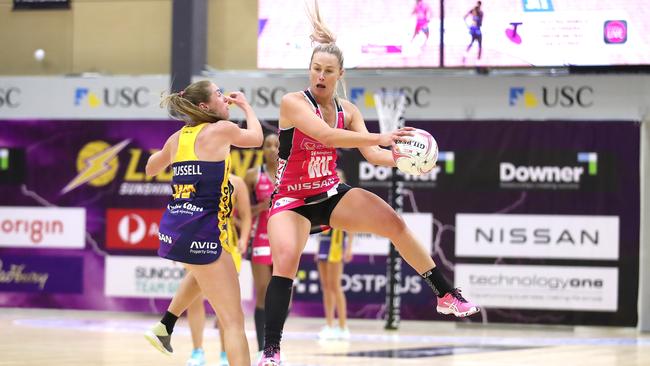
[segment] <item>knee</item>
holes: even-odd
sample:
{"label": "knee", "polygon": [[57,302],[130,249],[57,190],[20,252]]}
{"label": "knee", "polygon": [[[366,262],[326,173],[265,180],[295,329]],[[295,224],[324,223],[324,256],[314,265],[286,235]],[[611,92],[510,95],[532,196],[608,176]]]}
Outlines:
{"label": "knee", "polygon": [[381,235],[383,236],[392,239],[396,238],[402,235],[407,229],[407,227],[404,221],[397,213],[393,211],[393,212],[384,219],[386,220],[382,220],[381,230],[385,232]]}
{"label": "knee", "polygon": [[341,282],[340,280],[333,283],[333,289],[335,293],[343,293],[343,291],[342,280]]}
{"label": "knee", "polygon": [[242,310],[238,309],[237,311],[232,311],[227,314],[222,314],[219,318],[220,326],[224,327],[224,331],[229,330],[237,330],[244,327],[244,315]]}
{"label": "knee", "polygon": [[278,246],[276,250],[271,254],[273,255],[274,275],[278,275],[285,276],[289,278],[293,278],[297,269],[300,256],[300,253],[296,253],[292,250],[281,247],[283,246]]}
{"label": "knee", "polygon": [[331,292],[333,288],[331,283],[329,280],[325,279],[321,282],[322,284],[322,292],[326,293],[330,293]]}
{"label": "knee", "polygon": [[327,282],[327,290],[333,293],[336,293],[340,287],[340,281],[337,281],[333,279],[329,279]]}

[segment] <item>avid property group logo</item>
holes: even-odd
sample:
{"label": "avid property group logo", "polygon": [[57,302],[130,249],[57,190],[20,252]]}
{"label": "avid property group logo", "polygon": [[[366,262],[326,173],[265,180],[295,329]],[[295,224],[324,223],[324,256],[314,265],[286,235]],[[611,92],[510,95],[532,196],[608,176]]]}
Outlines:
{"label": "avid property group logo", "polygon": [[588,108],[593,106],[594,102],[594,91],[593,87],[586,85],[579,86],[567,85],[560,85],[558,86],[543,86],[539,88],[535,88],[520,86],[514,86],[509,88],[508,95],[508,103],[510,107],[531,109],[540,107],[545,108]]}

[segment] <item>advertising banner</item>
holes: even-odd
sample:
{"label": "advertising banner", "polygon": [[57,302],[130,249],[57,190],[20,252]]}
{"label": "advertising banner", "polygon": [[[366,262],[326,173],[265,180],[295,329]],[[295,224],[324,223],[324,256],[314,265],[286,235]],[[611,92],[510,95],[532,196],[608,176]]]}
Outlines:
{"label": "advertising banner", "polygon": [[599,311],[615,312],[618,308],[618,269],[609,267],[588,267],[537,265],[494,265],[472,264],[457,264],[455,270],[456,284],[463,288],[463,294],[486,307],[493,308],[551,310],[555,311],[566,310]]}
{"label": "advertising banner", "polygon": [[81,294],[83,285],[83,258],[76,256],[7,255],[0,253],[0,294],[4,292],[19,292],[37,294]]}
{"label": "advertising banner", "polygon": [[0,206],[0,247],[47,248],[57,248],[80,249],[85,248],[85,231],[86,213],[84,208],[60,207],[14,207]]}
{"label": "advertising banner", "polygon": [[113,250],[136,251],[147,251],[154,255],[159,245],[158,226],[165,209],[113,209],[109,208],[106,212],[106,250]]}
{"label": "advertising banner", "polygon": [[105,285],[104,287],[106,296],[119,297],[152,298],[171,298],[177,289],[186,272],[181,263],[176,263],[157,257],[110,256],[107,256],[105,260]]}
{"label": "advertising banner", "polygon": [[36,118],[55,119],[125,119],[155,120],[166,119],[167,112],[159,106],[162,93],[169,91],[169,76],[148,75],[144,76],[77,77],[43,76],[0,77],[0,118],[32,119]]}
{"label": "advertising banner", "polygon": [[[456,121],[407,121],[407,125],[427,130],[435,136],[441,149],[438,165],[431,173],[418,177],[405,176],[404,203],[406,223],[430,253],[443,273],[471,299],[483,304],[485,319],[496,322],[635,326],[637,319],[639,232],[639,123],[622,121],[603,122],[551,121],[546,122]],[[33,265],[37,257],[73,257],[82,263],[72,281],[80,281],[80,292],[44,294],[18,289],[14,280],[1,282],[0,306],[54,307],[107,310],[161,312],[165,309],[181,275],[181,267],[156,256],[156,234],[159,217],[169,199],[171,170],[149,178],[143,172],[147,160],[182,124],[167,120],[16,120],[3,120],[0,150],[10,151],[7,167],[19,164],[24,175],[0,181],[2,279],[16,278],[17,272],[34,279],[51,268]],[[346,265],[343,285],[349,298],[351,317],[381,318],[385,296],[387,240],[363,233],[355,236],[353,261]],[[291,314],[322,316],[320,285],[313,254],[318,246],[313,237],[301,261]],[[362,187],[386,199],[391,170],[367,164],[356,149],[340,149],[339,165],[351,185]],[[433,293],[406,264],[399,283],[403,290],[401,306],[403,319],[449,319],[435,313]],[[232,149],[233,173],[243,176],[248,168],[262,163],[261,151]],[[245,260],[240,277],[244,307],[251,313],[255,301],[249,264]],[[508,303],[525,284],[527,296]],[[66,245],[58,246],[54,235],[66,234]],[[40,285],[33,282],[25,284],[32,291]],[[378,126],[370,121],[368,128],[376,132]]]}
{"label": "advertising banner", "polygon": [[486,214],[456,214],[455,251],[457,257],[525,258],[619,260],[619,216],[548,215]]}
{"label": "advertising banner", "polygon": [[[423,70],[377,72],[360,70],[349,70],[345,72],[346,98],[357,106],[366,120],[377,120],[374,94],[384,91],[404,93],[406,101],[405,118],[409,121],[453,120],[457,121],[480,120],[526,120],[641,121],[650,111],[650,75],[551,75],[529,76],[500,74],[482,78],[467,72],[438,74]],[[62,77],[57,76],[35,77],[0,77],[0,119],[31,119],[140,120],[156,121],[167,118],[167,113],[160,105],[161,95],[170,91],[169,77],[161,75],[135,76]],[[242,91],[260,119],[277,122],[281,98],[289,92],[304,90],[309,86],[307,69],[293,72],[221,72],[193,77],[194,81],[209,79],[227,92]],[[231,118],[242,119],[245,115],[237,108],[231,108]]]}

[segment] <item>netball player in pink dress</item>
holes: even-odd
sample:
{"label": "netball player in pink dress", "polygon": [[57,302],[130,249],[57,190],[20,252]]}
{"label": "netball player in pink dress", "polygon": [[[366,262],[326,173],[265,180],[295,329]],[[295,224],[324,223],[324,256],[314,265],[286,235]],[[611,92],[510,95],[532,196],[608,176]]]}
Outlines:
{"label": "netball player in pink dress", "polygon": [[280,364],[280,343],[290,301],[293,281],[298,269],[299,261],[310,233],[330,227],[350,232],[366,232],[389,238],[409,265],[417,271],[437,296],[437,312],[462,317],[477,313],[479,308],[462,297],[459,290],[452,287],[437,268],[426,247],[420,244],[399,215],[383,200],[371,192],[343,184],[336,173],[337,157],[336,148],[357,148],[370,163],[391,167],[395,166],[391,151],[378,146],[389,146],[411,134],[408,128],[382,134],[369,133],[360,112],[354,104],[337,96],[337,86],[344,73],[342,52],[336,44],[336,38],[323,23],[316,4],[309,16],[313,27],[311,39],[318,44],[313,51],[309,67],[309,87],[305,90],[286,94],[281,101],[279,122],[280,132],[279,137],[280,143],[276,190],[272,199],[268,230],[273,260],[273,275],[268,286],[265,302],[266,320],[264,349],[257,366],[275,366]]}

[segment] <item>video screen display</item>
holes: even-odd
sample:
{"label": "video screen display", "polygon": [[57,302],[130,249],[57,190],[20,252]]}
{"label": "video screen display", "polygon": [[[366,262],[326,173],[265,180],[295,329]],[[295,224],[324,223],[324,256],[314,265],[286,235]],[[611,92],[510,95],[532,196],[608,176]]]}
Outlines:
{"label": "video screen display", "polygon": [[444,41],[445,67],[499,66],[628,65],[650,64],[650,2],[642,0],[487,0],[480,2],[472,0],[445,1],[445,32]]}
{"label": "video screen display", "polygon": [[[440,67],[440,2],[435,0],[322,0],[319,3],[321,15],[327,25],[337,35],[337,45],[343,50],[345,68],[385,68]],[[312,5],[313,1],[295,0],[259,0],[258,57],[257,66],[262,69],[300,69],[308,67],[313,47],[309,37],[311,29],[306,10],[306,3]]]}

